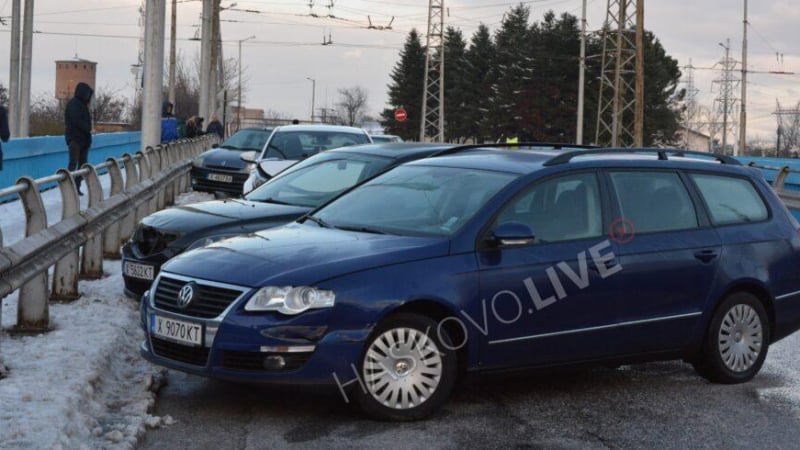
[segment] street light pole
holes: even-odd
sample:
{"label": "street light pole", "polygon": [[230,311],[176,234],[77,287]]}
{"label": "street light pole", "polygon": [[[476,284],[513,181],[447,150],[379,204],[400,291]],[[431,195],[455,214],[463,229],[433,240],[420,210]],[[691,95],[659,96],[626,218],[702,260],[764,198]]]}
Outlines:
{"label": "street light pole", "polygon": [[242,80],[242,55],[241,50],[242,42],[255,38],[254,34],[244,39],[238,40],[238,83],[237,106],[237,131],[241,129],[241,108]]}
{"label": "street light pole", "polygon": [[311,113],[311,122],[314,123],[315,98],[315,86],[316,80],[312,78],[308,77],[306,79],[312,82],[312,92]]}

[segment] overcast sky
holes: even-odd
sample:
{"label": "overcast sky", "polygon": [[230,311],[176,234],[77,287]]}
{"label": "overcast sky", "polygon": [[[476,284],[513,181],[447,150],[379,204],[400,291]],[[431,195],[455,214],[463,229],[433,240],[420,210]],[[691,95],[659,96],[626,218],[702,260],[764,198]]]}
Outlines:
{"label": "overcast sky", "polygon": [[[376,116],[386,105],[389,74],[410,28],[426,32],[427,0],[253,0],[236,2],[236,7],[222,12],[223,53],[226,58],[236,57],[239,39],[257,36],[241,46],[247,89],[243,103],[248,107],[277,111],[297,118],[310,118],[312,84],[306,77],[316,79],[316,107],[333,107],[337,100],[337,89],[361,85],[369,94],[369,113]],[[134,79],[130,69],[137,59],[141,0],[36,0],[33,66],[33,94],[54,95],[55,60],[77,56],[98,62],[98,87],[133,97]],[[733,57],[741,58],[743,0],[661,0],[645,2],[645,24],[661,41],[667,52],[685,66],[691,62],[700,69],[694,72],[700,105],[710,108],[717,88],[712,89],[712,81],[720,72],[711,69],[725,54],[720,44],[730,37]],[[800,71],[800,11],[795,0],[750,1],[749,71]],[[800,102],[799,75],[750,74],[748,85],[749,139],[772,139],[777,125],[773,113],[777,99],[787,108]],[[496,30],[505,12],[518,2],[463,0],[445,1],[449,14],[447,24],[461,28],[467,40],[481,22]],[[197,0],[178,0],[178,50],[189,60],[199,54],[199,42],[190,40],[197,34],[201,5]],[[538,21],[547,10],[580,15],[580,0],[541,0],[523,2],[532,8],[532,18]],[[0,14],[7,23],[0,26],[0,60],[8,62],[11,0],[0,0]],[[599,30],[605,18],[606,0],[589,0],[588,29]],[[367,15],[375,26],[391,26],[391,30],[369,30]],[[334,45],[322,46],[323,36],[330,35]],[[8,71],[0,73],[0,81],[7,86]],[[334,15],[336,19],[310,17],[310,11],[319,16]],[[223,1],[224,8],[234,1]]]}

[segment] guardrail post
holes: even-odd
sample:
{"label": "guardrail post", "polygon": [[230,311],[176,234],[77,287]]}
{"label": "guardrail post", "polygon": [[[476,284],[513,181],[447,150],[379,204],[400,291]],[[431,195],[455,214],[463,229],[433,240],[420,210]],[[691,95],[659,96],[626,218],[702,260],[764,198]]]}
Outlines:
{"label": "guardrail post", "polygon": [[[150,177],[150,165],[147,157],[144,152],[138,151],[136,154],[138,158],[138,166],[139,172],[138,183],[142,182]],[[149,214],[148,210],[149,206],[149,201],[144,201],[136,208],[135,219],[135,223],[139,223],[145,216]]]}
{"label": "guardrail post", "polygon": [[791,170],[789,166],[783,166],[776,175],[776,177],[773,183],[773,188],[777,190],[778,189],[783,189],[784,187],[785,181]]}
{"label": "guardrail post", "polygon": [[[124,167],[126,176],[124,189],[126,193],[131,190],[139,181],[139,176],[137,172],[135,158],[128,153],[123,154]],[[137,222],[136,214],[136,210],[132,210],[121,219],[120,230],[120,244],[130,238]]]}
{"label": "guardrail post", "polygon": [[[98,279],[102,277],[103,273],[103,237],[101,232],[93,236],[88,236],[86,244],[84,245],[80,277],[84,279]],[[103,199],[103,195],[102,190],[96,170],[91,164],[84,164],[81,169],[89,170],[87,174],[84,178],[87,182],[89,196],[88,203],[88,207],[92,208],[98,205]]]}
{"label": "guardrail post", "polygon": [[[175,195],[175,181],[174,179],[167,183],[164,190],[164,205],[165,207],[174,205]],[[173,145],[169,144],[165,144],[164,149],[163,155],[165,159],[165,167],[170,170],[174,164],[174,149]]]}
{"label": "guardrail post", "polygon": [[[36,275],[20,287],[18,300],[16,329],[22,331],[43,331],[49,329],[48,278],[48,270],[44,266],[42,272]],[[34,235],[47,228],[47,220],[46,213],[38,187],[33,179],[29,177],[22,177],[16,182],[26,184],[25,190],[19,194],[24,210],[26,218],[26,238]]]}
{"label": "guardrail post", "polygon": [[[80,262],[80,255],[77,249],[57,262],[54,268],[54,272],[52,282],[52,291],[50,295],[50,301],[71,301],[80,297],[78,285]],[[68,169],[60,169],[56,172],[63,177],[58,183],[62,201],[62,221],[74,216],[80,212],[80,205],[76,187],[74,180]]]}
{"label": "guardrail post", "polygon": [[[164,170],[167,165],[166,157],[164,147],[160,144],[155,148],[155,153],[157,157],[158,165],[158,170],[157,174],[161,174]],[[166,202],[166,187],[161,187],[163,188],[159,189],[156,195],[156,211],[159,211],[165,208]]]}
{"label": "guardrail post", "polygon": [[[115,222],[107,227],[103,234],[103,255],[108,258],[115,259],[120,259],[120,229],[122,220]],[[109,194],[110,198],[123,192],[123,182],[121,170],[119,164],[115,158],[107,158],[108,169],[108,173],[111,180],[111,184]]]}

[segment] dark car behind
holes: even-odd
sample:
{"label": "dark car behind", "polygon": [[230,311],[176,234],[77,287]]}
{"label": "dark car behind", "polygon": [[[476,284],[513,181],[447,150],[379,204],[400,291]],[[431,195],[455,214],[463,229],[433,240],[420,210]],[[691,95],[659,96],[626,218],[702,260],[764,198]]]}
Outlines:
{"label": "dark car behind", "polygon": [[257,152],[261,150],[272,132],[272,128],[245,128],[232,135],[219,146],[203,153],[193,160],[191,172],[192,188],[197,191],[214,193],[220,192],[237,196],[241,194],[243,185],[249,174],[252,165],[242,160],[241,157],[244,152],[253,151]]}
{"label": "dark car behind", "polygon": [[344,191],[366,179],[404,162],[425,157],[456,146],[444,144],[393,144],[372,144],[335,149],[311,157],[293,166],[241,199],[218,200],[175,207],[157,212],[144,218],[138,225],[131,239],[123,247],[122,260],[125,291],[128,295],[138,297],[148,289],[158,273],[161,265],[174,256],[187,250],[203,246],[224,238],[285,224],[300,217]]}

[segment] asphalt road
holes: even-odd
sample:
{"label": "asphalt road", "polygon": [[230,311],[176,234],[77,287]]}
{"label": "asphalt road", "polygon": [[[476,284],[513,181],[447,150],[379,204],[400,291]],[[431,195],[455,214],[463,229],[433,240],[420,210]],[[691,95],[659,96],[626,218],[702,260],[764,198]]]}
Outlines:
{"label": "asphalt road", "polygon": [[769,448],[798,448],[800,441],[800,334],[796,334],[773,346],[761,373],[750,383],[731,386],[714,385],[695,375],[690,365],[677,362],[643,364],[612,369],[600,368],[571,373],[495,379],[461,386],[443,410],[426,421],[396,424],[370,421],[336,395],[297,392],[289,388],[270,389],[213,381],[170,371],[167,385],[161,391],[154,415],[170,415],[178,422],[165,428],[148,431],[140,449],[257,449],[295,446],[303,448],[514,448],[684,448],[688,447]]}

